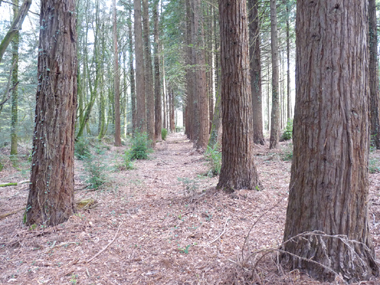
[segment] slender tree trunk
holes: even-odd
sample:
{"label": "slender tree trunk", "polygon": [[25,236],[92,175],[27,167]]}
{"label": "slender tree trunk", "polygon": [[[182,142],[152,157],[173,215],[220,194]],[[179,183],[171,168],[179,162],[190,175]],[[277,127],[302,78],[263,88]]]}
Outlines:
{"label": "slender tree trunk", "polygon": [[6,49],[11,42],[13,38],[18,32],[21,28],[24,20],[27,14],[32,3],[32,0],[25,0],[21,7],[20,8],[18,13],[16,17],[15,17],[9,30],[5,36],[2,40],[0,44],[0,63],[2,60],[2,58],[6,50]]}
{"label": "slender tree trunk", "polygon": [[174,93],[173,89],[169,89],[169,102],[170,115],[169,113],[170,119],[170,132],[174,133],[175,131],[175,110],[174,97]]}
{"label": "slender tree trunk", "polygon": [[279,100],[279,70],[278,47],[277,24],[277,17],[276,0],[270,0],[271,22],[271,43],[272,65],[272,105],[271,120],[270,143],[270,149],[276,148],[278,144],[279,140],[280,109]]}
{"label": "slender tree trunk", "polygon": [[118,50],[117,33],[117,29],[116,0],[113,0],[113,34],[114,56],[114,97],[115,119],[115,146],[121,146],[121,132],[120,111],[120,76],[118,58]]}
{"label": "slender tree trunk", "polygon": [[221,93],[223,113],[223,133],[222,146],[223,150],[221,171],[217,188],[221,188],[227,191],[233,191],[239,189],[254,189],[259,186],[259,181],[257,171],[254,163],[252,113],[252,103],[249,68],[249,43],[246,5],[246,0],[219,0],[221,50],[222,84],[222,93]]}
{"label": "slender tree trunk", "polygon": [[136,70],[136,118],[137,127],[138,131],[143,133],[147,131],[147,119],[146,110],[145,89],[144,66],[143,45],[142,36],[141,13],[141,0],[134,0],[134,21],[135,43],[135,48]]}
{"label": "slender tree trunk", "polygon": [[186,92],[187,90],[186,99],[186,105],[187,109],[186,116],[186,132],[187,136],[190,140],[194,140],[194,116],[193,118],[194,110],[194,74],[192,66],[193,64],[192,47],[192,12],[190,0],[186,0],[186,62],[187,66],[186,71]]}
{"label": "slender tree trunk", "polygon": [[286,40],[287,60],[287,108],[287,120],[291,119],[292,115],[291,105],[290,86],[290,30],[289,11],[289,5],[285,0],[286,6]]}
{"label": "slender tree trunk", "polygon": [[253,135],[254,143],[264,145],[265,142],[263,132],[262,104],[261,70],[260,40],[260,27],[258,11],[259,0],[248,0],[249,22],[250,51],[250,67],[251,83],[251,87],[253,110]]}
{"label": "slender tree trunk", "polygon": [[369,0],[369,45],[370,55],[369,59],[370,85],[370,101],[371,105],[370,109],[371,127],[371,136],[377,149],[380,149],[380,135],[379,112],[379,83],[378,62],[377,47],[378,49],[377,32],[376,4],[376,0]]}
{"label": "slender tree trunk", "polygon": [[162,114],[161,116],[162,111],[161,94],[160,68],[159,43],[159,30],[158,26],[159,22],[158,15],[158,6],[159,0],[156,0],[154,7],[153,13],[154,21],[154,59],[155,81],[154,79],[155,87],[154,89],[155,93],[155,136],[156,140],[161,140],[162,118]]}
{"label": "slender tree trunk", "polygon": [[315,263],[319,263],[332,269],[350,283],[368,279],[379,272],[375,259],[368,223],[368,193],[369,189],[368,172],[368,109],[369,89],[367,25],[367,1],[358,0],[332,1],[297,1],[296,64],[296,101],[293,138],[294,146],[288,204],[283,249],[304,259],[285,254],[282,258],[292,268],[299,268],[306,271],[313,277],[323,281],[332,282],[336,276],[331,271]]}
{"label": "slender tree trunk", "polygon": [[155,102],[153,86],[152,63],[151,51],[150,34],[149,17],[148,0],[142,0],[143,6],[143,18],[144,38],[145,70],[144,68],[145,74],[145,89],[147,108],[147,131],[149,140],[151,140],[153,147],[155,143]]}
{"label": "slender tree trunk", "polygon": [[[18,53],[19,47],[19,31],[17,31],[12,40],[12,61],[13,65],[12,78],[12,85],[14,86],[12,90],[11,109],[11,148],[10,155],[18,155],[17,146],[17,133],[18,111],[18,86],[17,88],[18,80],[18,71],[19,51]],[[13,5],[14,3],[13,10],[14,20],[15,20],[19,11],[18,6],[18,0],[13,0]]]}
{"label": "slender tree trunk", "polygon": [[29,195],[26,210],[26,225],[41,224],[54,226],[67,220],[74,212],[74,131],[77,89],[76,30],[75,9],[74,1],[41,0],[38,70],[38,76],[39,82],[36,97],[35,122],[35,129],[33,141],[33,154]]}
{"label": "slender tree trunk", "polygon": [[[136,112],[136,103],[135,82],[135,73],[133,63],[133,44],[132,29],[132,25],[131,21],[128,21],[128,27],[129,47],[129,66],[130,70],[131,98],[131,102],[132,122],[132,133],[134,133],[136,129],[137,125]],[[130,8],[129,13],[129,17],[132,17],[132,12]]]}

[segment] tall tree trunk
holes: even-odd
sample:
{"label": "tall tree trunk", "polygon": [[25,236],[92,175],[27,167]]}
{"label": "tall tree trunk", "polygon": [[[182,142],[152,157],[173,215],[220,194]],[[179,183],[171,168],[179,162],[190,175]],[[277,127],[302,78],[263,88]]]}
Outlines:
{"label": "tall tree trunk", "polygon": [[192,66],[193,65],[192,46],[192,12],[190,0],[186,0],[186,66],[187,64],[186,73],[186,106],[187,110],[186,115],[186,135],[190,140],[194,140],[194,116],[193,118],[194,110],[194,74]]}
{"label": "tall tree trunk", "polygon": [[142,36],[141,13],[141,0],[134,0],[134,21],[135,43],[135,48],[136,70],[136,116],[137,130],[142,133],[147,132],[147,122],[145,92],[145,85],[144,68],[143,43]]}
{"label": "tall tree trunk", "polygon": [[114,97],[115,119],[115,146],[121,146],[121,132],[120,111],[120,78],[118,58],[118,52],[117,33],[117,29],[116,0],[113,0],[113,34],[114,56]]}
{"label": "tall tree trunk", "polygon": [[289,21],[290,16],[289,5],[286,0],[285,0],[286,6],[286,40],[287,60],[287,85],[286,83],[287,89],[287,120],[291,119],[292,115],[291,105],[290,86],[290,19]]}
{"label": "tall tree trunk", "polygon": [[170,115],[169,113],[170,121],[170,132],[174,133],[175,131],[175,110],[174,97],[174,93],[173,89],[170,88],[168,93],[169,97],[169,105]]}
{"label": "tall tree trunk", "polygon": [[246,189],[254,189],[259,186],[259,181],[258,176],[254,162],[252,114],[252,103],[249,68],[249,43],[247,22],[246,11],[246,0],[219,0],[220,26],[221,48],[222,87],[221,92],[223,115],[222,164],[217,187],[229,191],[245,188]]}
{"label": "tall tree trunk", "polygon": [[[133,63],[133,44],[132,29],[132,25],[131,21],[128,21],[128,28],[129,48],[129,62],[130,74],[131,102],[132,122],[132,133],[134,133],[136,129],[137,125],[136,110],[136,102],[135,81],[135,73]],[[132,17],[132,12],[130,8],[129,13],[129,17]]]}
{"label": "tall tree trunk", "polygon": [[39,224],[54,226],[67,220],[74,213],[74,133],[77,87],[76,30],[75,7],[73,0],[60,1],[56,0],[41,0],[38,70],[39,82],[36,97],[35,120],[35,129],[33,141],[33,154],[29,194],[26,211],[26,225]]}
{"label": "tall tree trunk", "polygon": [[201,20],[200,10],[201,4],[201,0],[195,0],[194,5],[194,25],[196,45],[195,57],[197,66],[196,77],[196,84],[198,100],[199,122],[199,129],[197,143],[197,148],[202,149],[206,149],[208,144],[209,136],[209,100],[207,94],[206,72],[205,69],[205,55],[204,46],[205,48],[204,39],[204,32],[203,23]]}
{"label": "tall tree trunk", "polygon": [[251,87],[253,110],[253,135],[254,143],[264,145],[265,142],[263,132],[262,104],[261,70],[260,40],[260,25],[258,11],[259,0],[248,0],[249,22],[250,51],[250,67],[251,83]]}
{"label": "tall tree trunk", "polygon": [[312,277],[325,281],[332,282],[335,276],[331,271],[315,263],[317,262],[332,269],[350,283],[368,279],[373,275],[377,276],[379,272],[375,259],[368,223],[368,193],[369,189],[368,172],[368,83],[367,1],[357,0],[341,1],[297,1],[296,64],[296,102],[294,122],[294,147],[289,196],[284,236],[285,243],[283,249],[304,259],[285,254],[282,259],[292,267],[306,270]]}
{"label": "tall tree trunk", "polygon": [[280,107],[279,102],[279,70],[278,47],[277,24],[277,17],[276,0],[270,0],[271,24],[271,43],[272,65],[272,105],[271,120],[270,143],[270,149],[276,148],[278,144],[279,140]]}
{"label": "tall tree trunk", "polygon": [[370,106],[371,130],[371,136],[377,149],[380,149],[380,135],[379,112],[379,84],[378,63],[378,59],[377,50],[378,46],[377,35],[377,29],[376,6],[376,0],[369,0],[369,47],[370,53],[369,62],[370,98],[371,108]]}
{"label": "tall tree trunk", "polygon": [[[12,40],[12,61],[13,65],[12,76],[12,85],[14,86],[12,90],[11,109],[11,148],[10,155],[18,155],[17,146],[17,133],[18,111],[18,86],[17,88],[18,80],[18,76],[19,46],[19,31],[17,31]],[[13,0],[13,16],[15,20],[19,11],[18,4],[18,0]],[[16,161],[13,156],[12,158],[15,162]]]}
{"label": "tall tree trunk", "polygon": [[155,78],[154,82],[155,86],[154,90],[155,92],[155,140],[161,140],[162,116],[161,88],[160,73],[160,66],[159,43],[159,30],[158,26],[159,22],[158,15],[158,8],[159,0],[155,0],[154,8],[153,12],[154,22],[154,62]]}
{"label": "tall tree trunk", "polygon": [[155,142],[155,102],[153,86],[152,63],[151,50],[150,36],[149,15],[148,0],[142,0],[143,6],[143,20],[144,38],[145,70],[144,68],[145,74],[145,89],[147,108],[147,131],[149,140],[152,142],[152,146],[154,146]]}

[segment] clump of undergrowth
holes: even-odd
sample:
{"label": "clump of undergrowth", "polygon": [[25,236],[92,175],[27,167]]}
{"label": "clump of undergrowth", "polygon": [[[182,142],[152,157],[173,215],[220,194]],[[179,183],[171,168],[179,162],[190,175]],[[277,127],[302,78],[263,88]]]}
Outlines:
{"label": "clump of undergrowth", "polygon": [[166,128],[162,128],[161,133],[162,140],[166,140],[167,134],[168,132]]}
{"label": "clump of undergrowth", "polygon": [[211,167],[209,171],[207,172],[207,176],[212,177],[219,175],[220,173],[222,161],[222,153],[220,152],[218,144],[215,144],[214,147],[207,146],[207,151],[206,149],[205,156],[206,160],[210,163]]}
{"label": "clump of undergrowth", "polygon": [[129,156],[130,161],[144,159],[148,159],[148,155],[153,152],[153,149],[151,148],[152,142],[148,139],[148,135],[145,133],[136,132],[131,140],[131,147],[127,152],[128,158]]}
{"label": "clump of undergrowth", "polygon": [[89,184],[88,188],[93,189],[97,189],[108,181],[108,178],[106,174],[106,164],[105,164],[100,156],[96,156],[89,154],[89,155],[84,158],[83,157],[84,162],[84,166],[85,170],[88,174],[88,176],[85,182]]}
{"label": "clump of undergrowth", "polygon": [[292,139],[293,125],[293,119],[288,119],[286,127],[280,139],[282,141],[284,141]]}
{"label": "clump of undergrowth", "polygon": [[74,153],[76,158],[80,160],[84,160],[90,156],[91,156],[90,147],[89,147],[90,145],[88,139],[84,138],[80,138],[75,142],[75,146]]}

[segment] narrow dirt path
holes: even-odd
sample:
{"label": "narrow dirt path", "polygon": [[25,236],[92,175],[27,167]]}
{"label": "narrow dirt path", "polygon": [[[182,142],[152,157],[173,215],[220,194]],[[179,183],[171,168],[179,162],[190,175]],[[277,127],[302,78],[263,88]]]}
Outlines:
{"label": "narrow dirt path", "polygon": [[[281,243],[287,202],[290,162],[282,160],[289,147],[285,144],[276,152],[269,151],[267,147],[256,146],[256,163],[264,189],[260,191],[242,190],[229,195],[215,189],[217,178],[210,178],[204,175],[209,167],[203,156],[194,150],[190,141],[182,134],[171,134],[166,142],[158,143],[154,152],[149,160],[134,162],[135,170],[115,171],[109,174],[111,182],[98,191],[76,190],[76,199],[91,198],[98,202],[96,207],[79,210],[69,221],[54,228],[27,229],[22,223],[22,213],[0,220],[0,283],[29,284],[231,284],[240,280],[242,285],[252,272],[240,270],[238,264],[242,264],[242,251],[245,258],[256,250],[277,247]],[[262,284],[320,284],[297,272],[282,276],[269,255],[257,268],[259,274],[250,278]],[[27,196],[27,186],[7,187],[7,193],[1,190],[0,213],[23,206]],[[109,166],[117,165],[126,147],[118,148],[112,146],[100,159]],[[371,213],[376,217],[380,215],[378,194],[370,196],[375,205]],[[376,249],[378,249],[378,223],[372,225],[375,238]],[[371,176],[371,191],[375,191],[378,176]],[[252,225],[252,230],[244,247],[244,241]],[[0,182],[7,182],[5,177],[0,173]],[[81,170],[81,162],[77,162],[77,169]],[[246,259],[248,264],[253,261]]]}

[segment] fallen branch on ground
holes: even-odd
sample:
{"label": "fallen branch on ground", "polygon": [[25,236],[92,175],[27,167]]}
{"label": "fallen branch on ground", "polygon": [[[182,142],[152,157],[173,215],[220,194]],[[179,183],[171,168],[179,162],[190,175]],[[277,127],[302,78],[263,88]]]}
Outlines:
{"label": "fallen branch on ground", "polygon": [[1,220],[9,216],[17,213],[23,210],[25,210],[25,207],[21,208],[17,210],[1,215],[0,216],[0,220]]}
{"label": "fallen branch on ground", "polygon": [[124,222],[121,222],[115,235],[115,236],[112,241],[107,244],[104,248],[91,258],[88,260],[83,263],[89,263],[103,252],[115,241],[119,232],[120,228],[123,223]]}
{"label": "fallen branch on ground", "polygon": [[26,183],[29,183],[29,180],[24,180],[26,181],[14,182],[2,184],[0,184],[0,187],[16,186]]}

